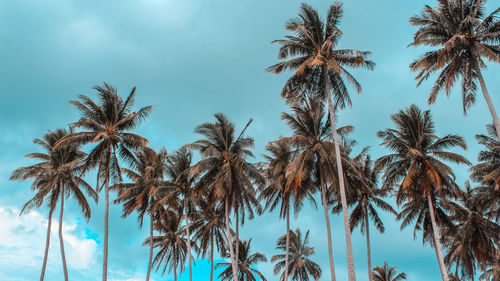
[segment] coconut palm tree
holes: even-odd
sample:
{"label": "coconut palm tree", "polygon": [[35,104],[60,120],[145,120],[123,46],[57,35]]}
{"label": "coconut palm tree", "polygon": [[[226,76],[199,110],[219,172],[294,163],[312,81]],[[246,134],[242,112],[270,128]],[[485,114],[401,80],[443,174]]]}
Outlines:
{"label": "coconut palm tree", "polygon": [[192,224],[193,234],[193,239],[199,245],[200,253],[204,259],[205,258],[210,248],[210,260],[211,264],[210,281],[213,281],[214,265],[214,259],[215,247],[219,253],[226,253],[225,238],[224,204],[222,203],[212,204],[206,200],[197,200],[198,207],[198,211]]}
{"label": "coconut palm tree", "polygon": [[387,263],[385,262],[383,266],[380,267],[378,266],[374,268],[374,274],[373,281],[396,281],[407,280],[407,277],[405,273],[403,273],[397,274],[397,267],[389,267]]}
{"label": "coconut palm tree", "polygon": [[[362,233],[366,234],[368,274],[369,280],[373,280],[373,276],[371,262],[371,254],[369,224],[370,217],[372,219],[376,228],[380,233],[384,233],[385,229],[384,225],[375,207],[377,207],[392,214],[397,215],[397,212],[390,205],[382,199],[388,194],[388,189],[379,188],[377,184],[380,174],[380,170],[373,169],[373,163],[368,155],[363,155],[365,159],[358,159],[363,177],[360,179],[364,182],[360,184],[359,179],[354,178],[355,180],[354,184],[359,187],[348,195],[348,202],[355,205],[351,213],[350,219],[350,223],[352,230],[359,226]],[[337,205],[332,211],[337,212],[341,210],[340,206]]]}
{"label": "coconut palm tree", "polygon": [[262,155],[265,159],[265,168],[263,172],[266,178],[266,184],[259,187],[259,200],[264,200],[266,209],[272,211],[280,204],[280,218],[285,218],[286,222],[286,240],[285,253],[286,251],[284,281],[288,280],[289,243],[290,239],[289,235],[290,231],[290,208],[293,207],[296,216],[301,209],[305,198],[308,198],[311,202],[315,203],[312,191],[314,191],[311,181],[307,180],[302,183],[300,189],[293,186],[296,182],[287,180],[287,168],[293,159],[296,153],[291,147],[289,142],[285,139],[281,139],[270,142],[265,146],[270,155]]}
{"label": "coconut palm tree", "polygon": [[490,261],[494,260],[496,253],[500,251],[498,243],[500,240],[500,226],[487,219],[484,205],[477,204],[474,198],[474,191],[467,183],[465,191],[458,190],[458,202],[449,201],[444,204],[451,214],[452,219],[457,222],[456,231],[447,235],[447,253],[445,257],[445,261],[450,268],[454,263],[459,269],[462,277],[468,278],[473,280],[476,273],[476,264],[481,268],[486,268]]}
{"label": "coconut palm tree", "polygon": [[499,7],[488,15],[484,12],[486,0],[471,1],[467,0],[439,0],[436,7],[425,6],[424,10],[418,15],[411,17],[410,23],[419,28],[415,34],[414,39],[410,46],[427,46],[436,47],[436,50],[429,51],[417,59],[410,65],[410,69],[419,73],[416,78],[419,85],[437,71],[441,71],[435,82],[428,99],[429,104],[434,103],[439,93],[443,90],[447,96],[459,77],[462,81],[461,90],[464,114],[474,103],[477,89],[477,82],[479,82],[485,99],[493,119],[497,131],[497,135],[500,139],[500,123],[480,69],[487,69],[484,60],[500,63],[500,23],[498,19]]}
{"label": "coconut palm tree", "polygon": [[[370,53],[351,49],[336,49],[343,34],[338,27],[343,15],[342,3],[337,2],[330,7],[324,22],[319,16],[317,10],[303,2],[298,18],[290,20],[286,25],[286,29],[295,34],[282,40],[272,41],[281,45],[278,58],[283,61],[268,68],[267,70],[274,73],[290,70],[295,70],[294,74],[286,83],[282,91],[282,97],[292,104],[304,99],[304,95],[311,95],[328,105],[330,116],[330,124],[335,146],[335,151],[339,151],[340,147],[335,122],[335,110],[351,104],[346,81],[353,85],[358,93],[362,89],[357,80],[348,72],[348,68],[355,69],[359,68],[374,69],[374,63],[366,59]],[[338,152],[336,158],[341,198],[343,206],[344,228],[345,228],[349,274],[349,281],[355,281],[354,261],[352,250],[347,202],[343,177],[342,161]]]}
{"label": "coconut palm tree", "polygon": [[472,167],[471,168],[471,177],[473,181],[478,183],[480,186],[475,189],[475,197],[476,203],[486,207],[488,213],[488,217],[499,223],[500,217],[500,141],[497,136],[494,126],[491,125],[487,126],[488,135],[475,135],[479,143],[486,148],[480,151],[478,159],[479,163]]}
{"label": "coconut palm tree", "polygon": [[120,183],[122,179],[118,155],[125,161],[133,164],[133,152],[147,146],[147,140],[141,136],[128,132],[137,126],[139,122],[145,119],[152,110],[151,106],[144,107],[136,111],[132,110],[136,92],[135,86],[125,100],[123,99],[113,87],[105,83],[101,86],[95,86],[99,99],[97,103],[89,97],[83,95],[79,96],[80,101],[71,101],[70,104],[74,105],[81,113],[80,119],[70,125],[75,128],[80,128],[84,130],[70,134],[57,143],[56,147],[65,145],[69,142],[73,142],[78,145],[83,144],[90,144],[94,145],[87,157],[82,172],[86,172],[89,168],[98,167],[96,189],[99,193],[104,187],[105,195],[103,258],[103,281],[107,281],[108,246],[109,196],[110,184]]}
{"label": "coconut palm tree", "polygon": [[263,178],[256,166],[246,160],[254,156],[250,149],[255,145],[253,139],[244,135],[252,120],[249,121],[239,135],[235,135],[235,125],[228,120],[222,113],[215,114],[216,122],[199,125],[194,131],[204,137],[190,145],[190,148],[200,151],[202,158],[189,172],[193,175],[201,175],[195,188],[199,191],[198,196],[206,196],[205,199],[214,202],[220,202],[224,203],[225,214],[226,234],[233,270],[233,279],[237,280],[238,267],[237,256],[230,241],[233,241],[230,229],[230,224],[229,216],[232,209],[236,215],[236,239],[238,239],[238,217],[242,215],[242,222],[247,211],[251,219],[255,208],[259,211],[259,205],[253,183],[259,184],[263,183]]}
{"label": "coconut palm tree", "polygon": [[[417,219],[417,224],[429,221],[420,216],[416,217],[416,209],[421,214],[430,214],[432,237],[443,281],[448,281],[448,275],[443,260],[438,223],[436,219],[436,203],[444,199],[457,188],[454,182],[455,177],[450,167],[441,161],[470,165],[469,161],[460,155],[446,150],[456,147],[466,149],[466,144],[462,137],[455,135],[448,135],[444,137],[438,137],[435,133],[435,128],[430,111],[422,111],[415,104],[390,116],[397,129],[387,129],[376,133],[383,140],[382,144],[393,152],[377,160],[376,169],[385,168],[383,181],[388,188],[399,184],[396,199],[398,206],[407,201],[403,210],[398,217],[404,217],[402,227],[407,226],[412,220]],[[427,228],[424,228],[424,239],[426,234]]]}
{"label": "coconut palm tree", "polygon": [[189,276],[189,280],[192,281],[192,262],[193,262],[191,246],[190,222],[189,219],[194,213],[196,194],[193,187],[194,185],[195,177],[189,176],[189,169],[191,168],[192,156],[191,152],[185,147],[183,147],[175,152],[166,159],[166,173],[169,179],[166,185],[157,191],[164,194],[158,201],[159,206],[176,204],[182,201],[182,215],[184,222],[184,230],[186,231],[187,245],[188,260]]}
{"label": "coconut palm tree", "polygon": [[[167,160],[167,151],[163,148],[158,152],[147,147],[137,152],[133,160],[133,165],[136,171],[122,167],[122,171],[134,182],[130,183],[119,183],[109,188],[118,190],[118,197],[113,203],[123,203],[123,213],[122,217],[128,217],[135,209],[138,213],[138,220],[141,228],[142,227],[144,216],[149,213],[150,221],[150,237],[153,237],[154,212],[153,207],[157,201],[155,197],[156,191],[166,184],[164,180],[165,167]],[[146,281],[149,280],[152,264],[153,252],[153,245],[151,242],[150,246],[149,257]]]}
{"label": "coconut palm tree", "polygon": [[152,240],[153,247],[159,249],[153,261],[153,266],[156,266],[156,272],[163,266],[162,274],[164,274],[167,269],[174,272],[174,280],[177,281],[177,272],[183,272],[187,254],[187,242],[188,238],[185,237],[185,231],[181,228],[182,216],[182,208],[178,207],[174,209],[170,208],[162,211],[155,221],[155,229],[160,233],[152,237],[148,237],[144,242],[143,245],[150,245]]}
{"label": "coconut palm tree", "polygon": [[50,232],[52,219],[52,215],[56,208],[60,199],[60,212],[58,226],[58,230],[64,275],[64,279],[68,281],[68,273],[65,254],[62,230],[65,199],[70,196],[74,197],[80,207],[85,218],[88,220],[91,215],[91,210],[86,197],[84,193],[97,201],[97,195],[90,185],[76,175],[81,171],[82,160],[85,158],[85,153],[73,142],[68,143],[66,146],[55,148],[55,144],[61,139],[68,135],[69,131],[62,129],[58,129],[54,131],[50,131],[44,135],[42,139],[35,139],[34,142],[43,148],[44,152],[31,153],[26,155],[26,157],[40,160],[39,163],[29,166],[19,168],[12,172],[10,180],[18,180],[23,181],[27,179],[33,179],[32,190],[36,191],[35,196],[24,205],[21,211],[22,214],[31,209],[40,207],[45,201],[49,209],[48,226],[47,231],[46,244],[40,280],[43,280],[45,272],[50,241]]}
{"label": "coconut palm tree", "polygon": [[491,262],[489,268],[484,271],[479,278],[479,280],[491,281],[500,280],[500,251],[498,251],[496,256],[494,260],[492,261]]}
{"label": "coconut palm tree", "polygon": [[[300,229],[297,228],[296,231],[290,230],[290,260],[288,264],[289,269],[288,270],[291,280],[296,281],[309,281],[311,277],[315,280],[319,280],[322,272],[320,266],[309,258],[314,254],[314,248],[309,246],[309,230],[303,237]],[[271,262],[276,262],[274,269],[274,274],[279,274],[284,268],[286,264],[286,254],[277,254],[271,258]],[[286,251],[286,235],[279,237],[275,248],[281,251]],[[280,281],[284,281],[284,271],[280,277]]]}
{"label": "coconut palm tree", "polygon": [[[250,250],[251,239],[247,241],[239,241],[238,246],[234,241],[233,246],[234,248],[238,247],[240,248],[239,253],[240,253],[238,263],[239,264],[238,269],[239,269],[238,276],[238,281],[257,281],[255,280],[267,281],[263,274],[254,267],[261,262],[266,262],[267,258],[262,253],[256,252],[252,254]],[[221,278],[221,281],[228,281],[233,280],[232,269],[232,263],[223,262],[221,263],[217,263],[216,268],[226,268],[219,274],[218,278]],[[230,257],[227,253],[223,257]]]}
{"label": "coconut palm tree", "polygon": [[[325,115],[322,104],[310,100],[302,105],[292,107],[292,113],[282,113],[282,119],[284,119],[293,131],[293,135],[288,138],[283,138],[283,140],[288,142],[299,151],[287,168],[287,184],[292,187],[292,193],[296,194],[299,190],[304,189],[303,182],[306,183],[308,179],[314,183],[315,190],[320,189],[327,231],[328,246],[331,278],[335,281],[335,274],[333,256],[331,231],[327,201],[327,197],[330,198],[331,189],[338,193],[338,179],[335,172],[335,161],[332,156],[335,152],[334,144],[328,140],[331,133],[330,119],[327,118],[325,123]],[[350,160],[348,156],[340,150],[343,164],[350,172],[351,169]],[[341,127],[338,131],[351,130],[351,127]],[[334,188],[327,189],[327,185],[331,183]]]}

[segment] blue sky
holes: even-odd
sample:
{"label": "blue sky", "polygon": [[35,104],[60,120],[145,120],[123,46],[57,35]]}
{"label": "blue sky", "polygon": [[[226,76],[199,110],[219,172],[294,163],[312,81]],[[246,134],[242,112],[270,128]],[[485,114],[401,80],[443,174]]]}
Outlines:
{"label": "blue sky", "polygon": [[[205,0],[137,0],[129,1],[20,0],[0,2],[0,137],[0,222],[0,280],[34,280],[39,274],[45,238],[46,210],[40,209],[22,217],[17,216],[19,209],[31,196],[30,183],[8,182],[8,176],[14,168],[31,163],[22,156],[38,149],[31,140],[77,119],[79,113],[67,103],[79,94],[95,96],[92,86],[105,81],[115,86],[125,96],[134,85],[138,87],[137,106],[153,104],[156,108],[150,118],[136,131],[149,139],[154,148],[164,146],[170,151],[197,138],[192,129],[200,123],[213,120],[213,113],[223,112],[241,128],[250,117],[256,119],[247,132],[255,138],[256,155],[263,153],[266,142],[290,133],[279,114],[287,109],[278,94],[289,74],[275,75],[264,72],[266,67],[276,62],[277,48],[269,42],[285,35],[284,22],[297,14],[300,1],[290,0],[257,1]],[[354,72],[364,88],[361,95],[353,94],[353,107],[339,113],[340,125],[354,125],[353,137],[359,142],[358,149],[370,145],[374,159],[387,151],[379,147],[376,131],[392,126],[389,117],[399,109],[412,103],[432,110],[439,135],[455,133],[464,137],[469,147],[464,155],[474,163],[480,148],[475,141],[474,135],[485,131],[484,126],[492,120],[481,96],[466,117],[462,114],[458,91],[454,90],[449,98],[439,97],[436,104],[429,107],[426,103],[431,81],[418,88],[407,65],[425,49],[407,48],[415,28],[409,25],[408,18],[420,11],[424,4],[434,5],[436,1],[394,0],[378,1],[350,0],[344,4],[345,14],[341,27],[344,34],[340,47],[370,50],[377,65],[374,72],[362,71]],[[384,236],[372,230],[373,264],[380,265],[385,261],[407,273],[410,281],[440,279],[433,248],[422,246],[420,234],[414,241],[411,228],[401,231],[391,215],[383,214],[386,230]],[[95,206],[89,223],[83,219],[70,200],[63,224],[68,255],[70,279],[75,280],[99,280],[101,273],[103,218],[103,203]],[[139,230],[134,216],[121,220],[121,206],[111,206],[109,280],[140,280],[144,278],[148,250],[140,246],[146,235],[145,230]],[[246,223],[241,232],[244,239],[252,238],[252,248],[270,257],[275,254],[274,245],[276,238],[284,232],[284,224],[275,213],[264,215]],[[316,251],[314,258],[322,267],[325,274],[329,270],[324,221],[320,211],[308,206],[291,224],[311,231],[311,242]],[[332,218],[335,262],[338,280],[347,280],[344,237],[342,219],[336,216]],[[47,280],[59,280],[62,273],[57,236],[54,227],[49,257]],[[353,236],[355,261],[359,280],[366,279],[366,253],[364,237],[356,231]],[[499,65],[490,65],[484,76],[495,105],[500,105]],[[194,280],[208,280],[209,268],[207,261],[198,260]],[[316,0],[307,2],[318,8],[323,16],[330,2]],[[272,274],[272,263],[259,266],[270,281],[278,278]],[[467,167],[455,167],[460,185],[467,177]],[[154,274],[154,280],[173,280],[173,275]],[[495,1],[488,1],[490,11]],[[185,273],[179,280],[188,280]]]}

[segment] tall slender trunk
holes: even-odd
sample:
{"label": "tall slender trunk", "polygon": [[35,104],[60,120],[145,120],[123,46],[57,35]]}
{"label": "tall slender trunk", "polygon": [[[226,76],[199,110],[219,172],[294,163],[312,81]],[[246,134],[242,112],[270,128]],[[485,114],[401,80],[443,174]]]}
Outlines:
{"label": "tall slender trunk", "polygon": [[173,257],[174,265],[174,281],[177,281],[177,264],[176,255],[177,257],[175,248],[174,246],[174,259]]}
{"label": "tall slender trunk", "polygon": [[331,228],[328,211],[326,196],[326,189],[323,178],[321,174],[321,170],[318,171],[320,171],[321,191],[321,197],[324,214],[325,218],[328,244],[328,252],[329,256],[330,268],[331,280],[334,281],[336,280],[335,270],[334,266],[333,253],[332,239],[331,232]]}
{"label": "tall slender trunk", "polygon": [[484,79],[480,70],[477,66],[475,68],[481,87],[483,95],[488,107],[490,112],[492,116],[493,122],[496,130],[497,136],[500,140],[500,122],[497,114],[495,109],[488,92]]}
{"label": "tall slender trunk", "polygon": [[40,277],[40,281],[43,281],[44,279],[45,272],[48,256],[50,241],[50,235],[52,219],[53,210],[52,209],[49,211],[48,222],[47,230],[46,243],[44,255],[44,259],[43,260],[41,273]]}
{"label": "tall slender trunk", "polygon": [[285,268],[284,281],[288,281],[289,259],[289,252],[290,236],[289,217],[290,210],[289,209],[289,203],[287,203],[286,212],[286,247],[285,264]]}
{"label": "tall slender trunk", "polygon": [[105,202],[104,223],[104,243],[103,248],[104,246],[103,261],[103,274],[102,279],[103,281],[107,281],[108,253],[108,245],[109,231],[108,227],[109,217],[109,172],[106,180],[105,193]]}
{"label": "tall slender trunk", "polygon": [[229,248],[232,267],[233,275],[233,280],[238,280],[237,261],[235,261],[231,231],[230,233],[229,213],[230,204],[229,203],[229,198],[228,196],[225,200],[225,219],[226,229],[227,243]]}
{"label": "tall slender trunk", "polygon": [[348,281],[356,281],[354,262],[352,246],[349,218],[348,210],[345,187],[343,174],[343,168],[341,158],[339,140],[336,128],[335,118],[334,111],[330,94],[330,87],[328,75],[328,71],[326,66],[324,66],[323,71],[325,86],[325,91],[327,95],[330,118],[335,148],[336,160],[339,184],[340,193],[341,197],[341,201],[344,223],[346,242],[346,246],[348,266]]}
{"label": "tall slender trunk", "polygon": [[239,235],[239,218],[238,207],[238,203],[236,202],[235,214],[236,220],[236,242],[235,257],[237,269],[238,272],[239,262],[239,242],[240,244]]}
{"label": "tall slender trunk", "polygon": [[373,279],[372,267],[371,262],[371,250],[370,243],[369,224],[368,213],[366,207],[365,208],[365,218],[366,234],[367,252],[368,271],[368,273],[369,281],[372,281]]}
{"label": "tall slender trunk", "polygon": [[189,280],[192,281],[192,261],[191,244],[189,228],[189,222],[187,214],[187,202],[185,198],[183,199],[184,203],[184,217],[186,225],[187,245],[189,265]]}
{"label": "tall slender trunk", "polygon": [[214,265],[214,242],[215,236],[212,229],[211,249],[211,258],[210,256],[211,263],[210,280],[211,281],[213,281]]}
{"label": "tall slender trunk", "polygon": [[65,281],[68,281],[68,273],[66,260],[64,247],[64,243],[62,231],[63,220],[64,204],[64,192],[63,187],[61,187],[62,191],[61,192],[61,207],[59,219],[59,236],[61,255]]}
{"label": "tall slender trunk", "polygon": [[151,212],[150,217],[150,245],[149,254],[148,267],[147,272],[146,281],[149,281],[152,264],[153,252],[153,233],[154,233],[153,229],[154,219],[153,212]]}
{"label": "tall slender trunk", "polygon": [[434,208],[432,200],[430,193],[428,194],[427,195],[428,205],[430,213],[433,231],[434,244],[440,269],[443,281],[448,281],[448,274],[445,266],[440,242],[439,237],[435,215]]}

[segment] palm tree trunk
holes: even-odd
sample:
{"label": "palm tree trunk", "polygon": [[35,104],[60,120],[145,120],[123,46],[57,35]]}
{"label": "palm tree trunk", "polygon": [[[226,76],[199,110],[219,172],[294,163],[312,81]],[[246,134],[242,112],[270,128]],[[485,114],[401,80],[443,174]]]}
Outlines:
{"label": "palm tree trunk", "polygon": [[59,234],[60,246],[62,261],[64,276],[65,281],[68,281],[68,273],[66,261],[64,246],[64,243],[62,231],[63,220],[64,204],[64,190],[62,190],[61,193],[61,207],[59,221]]}
{"label": "palm tree trunk", "polygon": [[175,246],[174,249],[174,260],[173,258],[174,262],[174,281],[177,281],[177,266],[176,255]]}
{"label": "palm tree trunk", "polygon": [[109,217],[109,174],[108,172],[108,178],[106,179],[105,194],[105,203],[104,224],[104,240],[103,267],[103,274],[102,279],[103,281],[107,281],[107,276],[108,254],[108,241],[109,231],[108,227]]}
{"label": "palm tree trunk", "polygon": [[333,248],[332,243],[331,228],[328,211],[326,196],[326,188],[321,174],[321,170],[320,169],[321,187],[321,194],[322,198],[321,198],[325,217],[328,245],[328,250],[330,266],[331,278],[332,281],[335,281],[336,279],[334,264],[333,255]]}
{"label": "palm tree trunk", "polygon": [[239,257],[239,221],[238,204],[236,201],[235,215],[236,219],[236,240],[235,259],[237,263],[236,262],[237,269],[238,271]]}
{"label": "palm tree trunk", "polygon": [[346,246],[348,266],[348,281],[356,281],[354,262],[352,246],[349,218],[348,210],[345,187],[343,174],[343,168],[341,158],[339,140],[336,128],[335,118],[334,111],[330,94],[330,87],[328,75],[328,70],[326,66],[324,66],[323,71],[325,87],[325,91],[327,95],[330,118],[335,148],[336,160],[339,184],[340,193],[341,197],[341,201],[344,223],[346,242]]}
{"label": "palm tree trunk", "polygon": [[368,273],[369,281],[371,281],[373,280],[372,266],[371,263],[371,250],[370,243],[369,224],[368,213],[366,209],[365,210],[365,218],[366,234],[367,252]]}
{"label": "palm tree trunk", "polygon": [[500,140],[500,122],[497,114],[493,104],[490,97],[480,69],[476,65],[475,69],[481,86],[482,92],[493,119],[493,122],[496,130],[497,136]]}
{"label": "palm tree trunk", "polygon": [[191,244],[189,228],[189,222],[187,214],[187,202],[185,198],[183,199],[184,203],[184,217],[186,225],[187,245],[189,265],[189,280],[192,281],[192,263]]}
{"label": "palm tree trunk", "polygon": [[289,260],[289,248],[290,240],[289,213],[289,206],[287,203],[286,212],[286,247],[285,264],[285,268],[284,281],[288,281]]}
{"label": "palm tree trunk", "polygon": [[[214,242],[215,236],[216,235],[212,234],[211,245],[211,258],[210,256],[211,263],[210,280],[211,281],[213,281],[214,265]],[[212,232],[213,234],[213,229]]]}
{"label": "palm tree trunk", "polygon": [[149,281],[152,264],[153,252],[153,233],[154,233],[153,229],[154,219],[153,212],[151,212],[150,217],[150,243],[149,256],[148,267],[147,272],[146,281]]}
{"label": "palm tree trunk", "polygon": [[431,193],[427,194],[428,205],[430,213],[433,231],[434,244],[440,269],[443,281],[448,281],[448,274],[445,266],[440,242],[439,237],[435,215],[434,208],[432,201],[432,199],[430,194]]}
{"label": "palm tree trunk", "polygon": [[225,200],[225,219],[226,229],[227,243],[229,248],[233,274],[233,280],[238,280],[237,261],[235,260],[233,248],[232,238],[230,230],[229,215],[229,210],[230,206],[229,202],[229,198],[228,196]]}
{"label": "palm tree trunk", "polygon": [[44,259],[43,260],[41,273],[40,277],[40,281],[43,281],[44,279],[45,272],[47,261],[49,249],[50,241],[50,235],[52,219],[53,210],[51,209],[49,212],[48,221],[47,234],[46,239],[46,243],[44,255]]}

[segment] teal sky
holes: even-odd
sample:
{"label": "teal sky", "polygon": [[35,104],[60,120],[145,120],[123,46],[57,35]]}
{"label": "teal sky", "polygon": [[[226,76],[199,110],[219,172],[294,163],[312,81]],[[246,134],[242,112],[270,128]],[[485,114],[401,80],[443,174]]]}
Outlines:
{"label": "teal sky", "polygon": [[[78,112],[67,103],[81,93],[95,98],[92,86],[106,81],[116,87],[125,96],[133,86],[137,86],[136,106],[155,105],[154,113],[137,130],[157,148],[164,146],[170,151],[197,139],[192,129],[202,122],[213,121],[213,113],[224,112],[240,129],[250,117],[255,121],[247,131],[256,141],[255,155],[263,153],[266,142],[290,133],[279,114],[288,109],[280,98],[280,90],[289,74],[275,75],[263,70],[276,62],[277,48],[269,42],[287,35],[283,24],[298,13],[300,1],[290,0],[182,0],[116,0],[100,1],[46,0],[0,1],[0,177],[0,280],[33,280],[39,276],[44,244],[46,209],[40,209],[22,217],[17,216],[19,209],[31,197],[30,182],[9,182],[8,178],[13,169],[31,163],[22,155],[39,150],[31,141],[46,132],[77,120]],[[407,65],[425,49],[407,48],[415,29],[408,24],[409,17],[419,12],[425,4],[435,5],[435,1],[407,0],[346,0],[341,28],[344,34],[340,47],[372,51],[376,70],[353,72],[364,87],[361,96],[352,91],[353,107],[339,113],[340,125],[354,125],[353,137],[359,142],[357,149],[370,145],[374,159],[386,153],[375,133],[392,125],[388,116],[411,103],[432,111],[439,135],[454,133],[464,137],[469,147],[464,155],[474,163],[480,148],[474,138],[474,134],[483,133],[491,118],[481,94],[467,116],[463,115],[458,91],[454,90],[449,98],[440,95],[436,104],[429,107],[426,102],[432,80],[418,88]],[[422,245],[420,233],[414,241],[411,228],[401,231],[391,215],[383,214],[386,230],[384,235],[372,231],[373,265],[381,265],[385,261],[407,273],[409,281],[440,280],[434,249]],[[68,253],[70,279],[75,280],[100,280],[102,254],[103,204],[95,205],[91,220],[86,223],[71,200],[64,218],[65,241]],[[111,206],[109,280],[144,280],[148,249],[140,246],[147,233],[138,229],[135,216],[121,220],[121,206]],[[274,249],[276,238],[284,233],[284,223],[273,213],[264,215],[246,223],[241,231],[243,240],[252,238],[252,249],[266,254],[268,258],[277,253]],[[308,206],[291,224],[311,231],[311,243],[317,252],[313,257],[322,267],[325,274],[321,281],[327,281],[328,260],[324,221],[321,211]],[[337,280],[347,280],[343,225],[340,217],[334,216],[332,222]],[[366,280],[366,253],[364,237],[356,230],[353,235],[354,251],[358,280]],[[49,256],[47,280],[59,280],[62,273],[57,236],[54,228]],[[484,74],[494,104],[500,107],[499,65],[491,65]],[[209,263],[198,259],[194,280],[208,280]],[[307,1],[324,15],[331,1]],[[272,263],[258,266],[269,280],[278,280],[272,273]],[[456,167],[457,181],[461,185],[467,178],[467,167]],[[154,280],[174,280],[171,274],[154,274]],[[488,1],[488,10],[492,10],[498,2]],[[179,280],[188,280],[185,273]]]}

